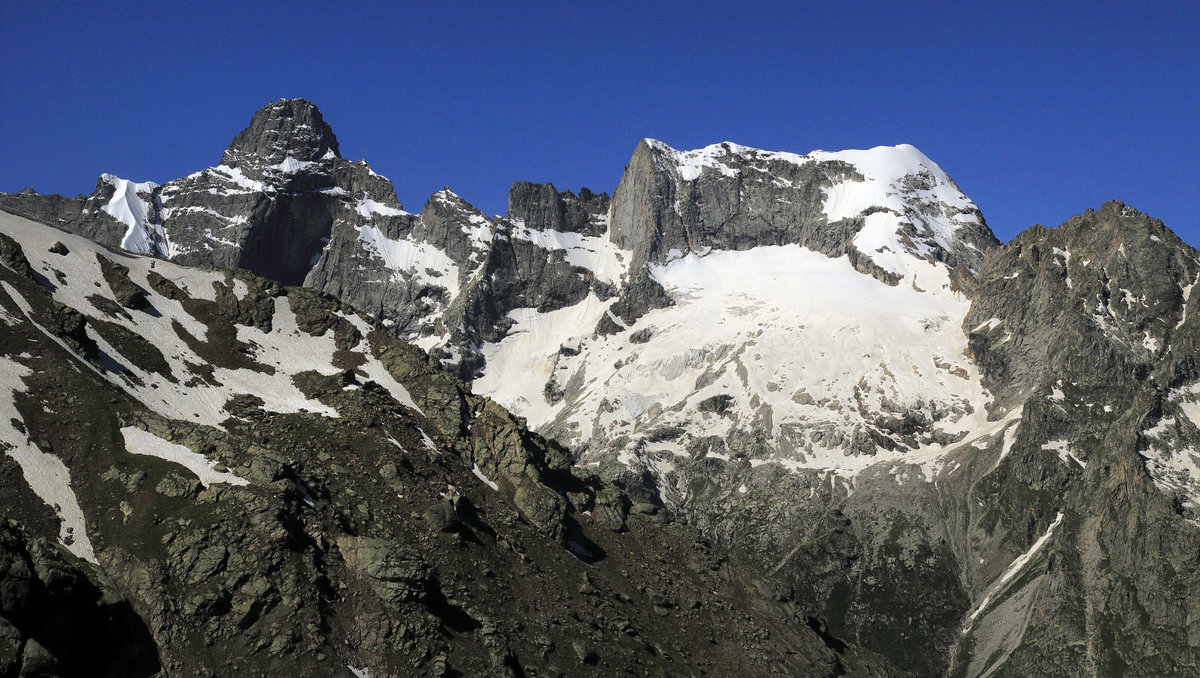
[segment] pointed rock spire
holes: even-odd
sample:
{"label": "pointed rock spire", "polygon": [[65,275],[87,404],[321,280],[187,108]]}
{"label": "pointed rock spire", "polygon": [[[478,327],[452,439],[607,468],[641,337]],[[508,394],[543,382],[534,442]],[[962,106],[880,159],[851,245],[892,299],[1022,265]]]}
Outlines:
{"label": "pointed rock spire", "polygon": [[337,139],[328,123],[324,119],[318,107],[307,100],[297,99],[280,99],[259,109],[254,115],[248,127],[237,135],[223,154],[222,165],[234,167],[244,164],[259,164],[272,165],[287,162],[289,158],[297,162],[311,162],[333,157],[340,157]]}

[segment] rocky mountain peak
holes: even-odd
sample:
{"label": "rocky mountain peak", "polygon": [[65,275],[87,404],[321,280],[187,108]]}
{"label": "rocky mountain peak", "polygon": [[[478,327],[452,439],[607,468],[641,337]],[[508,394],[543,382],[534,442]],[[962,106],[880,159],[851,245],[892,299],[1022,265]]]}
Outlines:
{"label": "rocky mountain peak", "polygon": [[480,251],[490,241],[494,224],[479,210],[447,187],[443,187],[427,200],[412,231],[412,237],[417,241],[429,244],[445,252],[455,264],[461,265],[471,260],[473,255],[477,259],[484,254]]}
{"label": "rocky mountain peak", "polygon": [[444,186],[442,189],[432,194],[425,204],[422,211],[439,210],[478,212],[476,208],[448,187]]}
{"label": "rocky mountain peak", "polygon": [[[1018,401],[1045,385],[1046,375],[1072,375],[1077,384],[1100,378],[1103,389],[1122,379],[1141,382],[1158,364],[1162,383],[1199,376],[1193,364],[1194,348],[1170,350],[1173,344],[1186,345],[1194,331],[1193,311],[1189,313],[1190,292],[1200,275],[1200,255],[1159,221],[1121,202],[1110,201],[1098,209],[1089,209],[1054,228],[1032,226],[989,257],[982,268],[972,310],[964,325],[970,336],[972,353],[992,380],[988,386],[1004,400]],[[1010,340],[1017,328],[1033,340],[1017,344]]]}
{"label": "rocky mountain peak", "polygon": [[1120,201],[1113,200],[1105,203],[1098,209],[1087,209],[1081,214],[1073,217],[1059,227],[1063,237],[1084,242],[1111,242],[1113,247],[1132,246],[1138,249],[1142,246],[1160,248],[1167,246],[1184,245],[1183,241],[1160,221]]}
{"label": "rocky mountain peak", "polygon": [[304,99],[295,98],[278,100],[259,109],[253,116],[249,125],[234,138],[222,157],[222,165],[236,167],[243,163],[270,165],[305,163],[340,157],[337,139],[316,105]]}
{"label": "rocky mountain peak", "polygon": [[612,239],[635,254],[635,262],[662,263],[675,251],[742,250],[763,246],[795,244],[832,257],[848,256],[858,269],[893,284],[908,275],[914,262],[932,260],[976,271],[986,250],[998,244],[977,207],[939,166],[910,144],[835,152],[814,151],[807,154],[767,151],[724,142],[689,151],[677,151],[661,141],[645,138],[638,146],[613,197]]}

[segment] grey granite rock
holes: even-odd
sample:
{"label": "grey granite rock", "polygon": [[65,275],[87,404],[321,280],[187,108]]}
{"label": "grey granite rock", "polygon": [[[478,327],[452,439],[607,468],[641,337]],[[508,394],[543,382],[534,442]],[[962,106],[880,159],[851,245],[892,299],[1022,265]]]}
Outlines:
{"label": "grey granite rock", "polygon": [[584,187],[576,194],[571,191],[558,191],[553,184],[536,184],[528,182],[515,182],[509,192],[507,215],[509,219],[522,221],[528,228],[538,231],[552,231],[578,233],[589,236],[601,236],[607,233],[608,194],[597,194]]}
{"label": "grey granite rock", "polygon": [[[710,250],[744,250],[762,246],[796,244],[831,257],[849,256],[856,269],[894,285],[898,279],[853,245],[854,238],[863,227],[863,219],[857,215],[831,222],[825,208],[828,190],[838,183],[865,181],[862,172],[846,160],[760,151],[726,143],[682,153],[656,140],[646,139],[638,145],[612,198],[610,236],[615,244],[632,252],[631,285],[615,311],[628,324],[648,310],[665,304],[665,297],[647,291],[645,264],[661,264],[675,256]],[[977,269],[986,250],[998,243],[973,204],[965,211],[955,206],[928,201],[921,194],[943,183],[958,188],[934,167],[905,177],[902,185],[891,187],[904,198],[905,211],[901,214],[913,249],[954,267]],[[933,217],[947,217],[964,224],[949,247],[938,242],[928,223]]]}

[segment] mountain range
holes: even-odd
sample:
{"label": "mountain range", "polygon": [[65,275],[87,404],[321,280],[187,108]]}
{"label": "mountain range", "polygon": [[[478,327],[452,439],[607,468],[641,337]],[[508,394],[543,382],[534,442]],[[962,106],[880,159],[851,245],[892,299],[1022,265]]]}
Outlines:
{"label": "mountain range", "polygon": [[910,145],[799,155],[723,143],[685,152],[648,138],[638,143],[613,195],[515,182],[505,216],[486,216],[447,187],[412,214],[365,161],[348,161],[316,105],[294,98],[262,107],[212,167],[160,185],[102,174],[91,196],[0,194],[0,310],[6,415],[0,423],[6,525],[0,533],[0,675],[451,675],[581,675],[1162,676],[1200,673],[1200,301],[1200,255],[1159,221],[1115,200],[1051,228],[1036,226],[1001,244],[977,207],[935,162]]}

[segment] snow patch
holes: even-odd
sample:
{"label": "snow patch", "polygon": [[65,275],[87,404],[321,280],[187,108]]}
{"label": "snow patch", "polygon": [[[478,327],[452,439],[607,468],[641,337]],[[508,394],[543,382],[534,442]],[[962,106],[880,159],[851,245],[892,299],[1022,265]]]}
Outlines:
{"label": "snow patch", "polygon": [[540,231],[529,229],[519,220],[514,220],[511,232],[512,237],[529,241],[543,249],[563,251],[569,264],[589,270],[601,281],[610,284],[618,284],[626,277],[632,253],[618,248],[607,236],[586,236],[578,233],[550,230]]}
{"label": "snow patch", "polygon": [[207,459],[204,455],[195,452],[184,446],[173,443],[136,427],[128,426],[120,429],[128,452],[138,455],[152,456],[181,465],[197,476],[203,486],[207,487],[216,483],[223,483],[242,486],[250,484],[247,480],[232,473],[215,470],[218,462]]}
{"label": "snow patch", "polygon": [[482,471],[477,463],[472,466],[472,473],[486,485],[495,491],[499,490],[498,484],[488,478]]}
{"label": "snow patch", "polygon": [[1015,440],[1016,435],[1019,428],[1019,418],[1012,424],[1007,426],[1004,431],[1002,446],[1000,454],[993,469],[998,468],[1002,460],[1010,453]]}
{"label": "snow patch", "polygon": [[1185,286],[1181,285],[1182,299],[1182,306],[1181,317],[1175,327],[1176,330],[1183,326],[1188,316],[1188,305],[1191,294],[1193,290],[1200,281],[1200,273],[1198,273],[1196,279],[1191,283]]}
{"label": "snow patch", "polygon": [[43,451],[12,423],[24,421],[15,405],[15,393],[25,391],[24,377],[31,375],[32,370],[6,357],[0,356],[0,448],[20,466],[23,475],[31,490],[54,511],[61,521],[59,539],[74,555],[93,563],[97,562],[92,545],[86,533],[85,517],[77,497],[71,487],[70,471],[58,457]]}
{"label": "snow patch", "polygon": [[360,244],[363,248],[374,256],[383,260],[386,267],[393,272],[392,281],[401,281],[408,277],[425,284],[441,287],[447,290],[449,296],[452,300],[459,292],[459,269],[450,257],[430,243],[404,239],[393,239],[388,237],[378,228],[368,225],[358,226]]}
{"label": "snow patch", "polygon": [[283,161],[268,168],[284,174],[294,174],[306,170],[310,167],[319,164],[317,161],[302,161],[298,160],[289,154]]}
{"label": "snow patch", "polygon": [[218,166],[205,170],[189,176],[189,179],[205,173],[210,173],[215,174],[220,178],[232,183],[244,192],[274,192],[275,188],[262,182],[251,179],[244,174],[239,168],[223,165]]}
{"label": "snow patch", "polygon": [[439,453],[439,449],[433,439],[422,429],[418,428],[418,431],[422,439],[423,444],[429,452],[435,455]]}
{"label": "snow patch", "polygon": [[980,603],[969,613],[967,623],[962,630],[964,634],[968,631],[975,620],[988,605],[992,597],[999,593],[1031,560],[1044,546],[1051,538],[1055,530],[1061,522],[1064,516],[1063,512],[1059,512],[1047,530],[1025,553],[1015,559],[996,582],[992,585]]}
{"label": "snow patch", "polygon": [[364,218],[370,220],[376,215],[389,217],[408,216],[411,214],[401,209],[395,208],[365,197],[358,201],[355,208],[357,213]]}
{"label": "snow patch", "polygon": [[650,139],[642,140],[660,154],[670,159],[680,177],[686,181],[694,181],[701,175],[704,169],[712,169],[728,177],[738,176],[738,171],[721,162],[720,158],[731,154],[737,155],[749,149],[730,142],[724,142],[691,151],[677,151],[661,141]]}
{"label": "snow patch", "polygon": [[1041,447],[1042,450],[1055,452],[1063,463],[1068,465],[1068,459],[1073,461],[1081,467],[1086,467],[1086,462],[1082,461],[1071,451],[1069,441],[1062,439],[1045,442]]}

